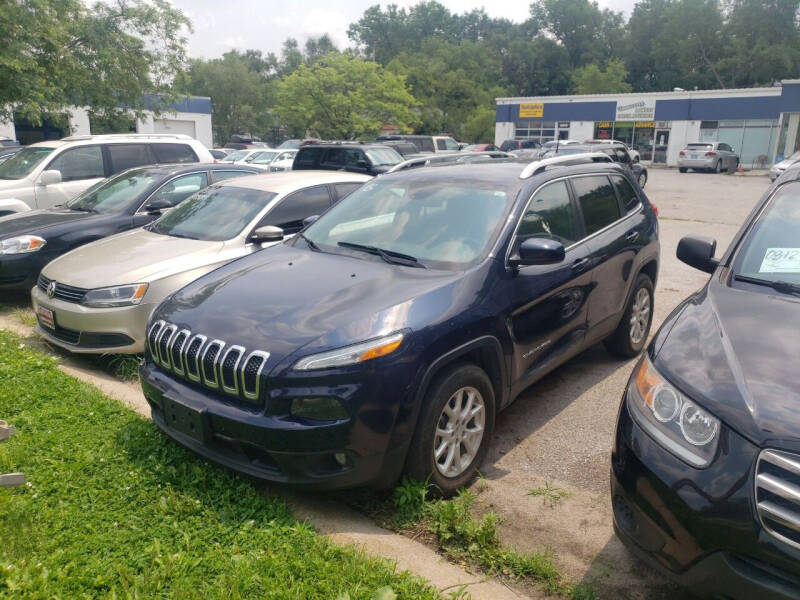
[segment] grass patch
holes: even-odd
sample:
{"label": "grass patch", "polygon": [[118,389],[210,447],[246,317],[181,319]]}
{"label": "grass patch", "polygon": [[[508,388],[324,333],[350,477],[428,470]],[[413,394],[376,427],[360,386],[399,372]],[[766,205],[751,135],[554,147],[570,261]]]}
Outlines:
{"label": "grass patch", "polygon": [[0,596],[24,600],[52,598],[245,599],[334,599],[338,597],[368,600],[387,597],[435,599],[439,592],[408,574],[396,573],[390,562],[368,558],[354,549],[338,547],[318,536],[309,525],[296,521],[284,503],[261,493],[248,479],[204,461],[170,441],[150,423],[93,388],[62,373],[50,357],[20,345],[20,337],[0,331],[0,416],[16,426],[18,435],[0,446],[0,472],[23,471],[30,485],[0,492]]}
{"label": "grass patch", "polygon": [[[587,584],[571,584],[558,572],[552,553],[522,553],[502,545],[497,532],[499,517],[491,511],[478,520],[473,516],[477,495],[474,491],[463,489],[455,498],[448,500],[432,498],[433,485],[405,478],[391,492],[345,492],[340,495],[342,499],[390,529],[402,531],[415,537],[423,535],[428,542],[434,544],[454,562],[467,563],[481,571],[513,581],[538,584],[547,594],[564,596],[574,600],[595,600],[595,590]],[[479,490],[487,488],[488,484],[477,481],[475,488]]]}
{"label": "grass patch", "polygon": [[545,482],[544,486],[536,488],[532,488],[527,495],[535,497],[541,497],[543,500],[543,504],[549,505],[553,509],[563,500],[571,497],[571,493],[561,488],[555,487],[549,482]]}
{"label": "grass patch", "polygon": [[12,315],[25,325],[29,327],[35,327],[37,324],[37,320],[34,311],[30,308],[16,308],[12,311]]}

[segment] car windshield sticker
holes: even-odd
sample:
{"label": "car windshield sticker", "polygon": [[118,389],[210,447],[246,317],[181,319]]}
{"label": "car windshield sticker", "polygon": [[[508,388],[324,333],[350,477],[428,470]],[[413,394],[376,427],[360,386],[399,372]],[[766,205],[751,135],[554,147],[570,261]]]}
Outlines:
{"label": "car windshield sticker", "polygon": [[759,270],[760,273],[800,273],[800,248],[767,248],[765,255]]}

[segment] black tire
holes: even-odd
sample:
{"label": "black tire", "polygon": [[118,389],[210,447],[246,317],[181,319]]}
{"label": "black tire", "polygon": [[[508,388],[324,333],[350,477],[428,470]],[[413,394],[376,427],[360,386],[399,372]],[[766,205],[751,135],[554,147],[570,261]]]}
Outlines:
{"label": "black tire", "polygon": [[[654,302],[654,292],[652,280],[645,274],[639,274],[632,288],[625,310],[618,326],[614,333],[603,342],[610,353],[627,358],[636,357],[646,345],[652,323]],[[646,290],[648,297],[648,311],[646,321],[641,337],[635,336],[632,320],[640,290]]]}
{"label": "black tire", "polygon": [[722,172],[722,161],[720,160],[718,160],[715,166],[714,171],[717,175],[718,174]]}
{"label": "black tire", "polygon": [[[431,384],[423,400],[423,404],[406,462],[405,471],[411,477],[419,481],[428,480],[442,496],[449,497],[468,484],[475,476],[487,452],[492,437],[495,420],[495,398],[492,384],[484,370],[475,365],[467,363],[460,363],[446,369]],[[437,428],[446,417],[444,413],[445,405],[452,402],[455,394],[465,388],[472,388],[479,393],[483,401],[483,433],[478,450],[465,469],[454,477],[446,476],[440,469],[434,456],[434,446]],[[465,425],[477,419],[478,415]],[[459,443],[459,448],[465,447]]]}
{"label": "black tire", "polygon": [[680,173],[685,173],[687,172],[687,168],[685,167],[679,167],[679,169],[678,169]]}

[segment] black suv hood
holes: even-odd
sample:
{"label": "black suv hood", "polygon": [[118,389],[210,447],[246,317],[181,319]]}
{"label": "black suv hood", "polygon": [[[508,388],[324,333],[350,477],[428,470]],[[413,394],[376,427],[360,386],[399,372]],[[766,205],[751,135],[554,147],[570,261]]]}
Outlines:
{"label": "black suv hood", "polygon": [[[163,319],[197,333],[243,346],[250,350],[259,349],[271,353],[270,363],[273,367],[304,346],[304,354],[347,345],[413,326],[414,322],[433,323],[442,312],[453,309],[456,292],[450,288],[463,280],[463,274],[413,268],[376,261],[370,257],[363,259],[283,245],[277,245],[224,266],[185,287],[160,306],[150,321]],[[441,294],[441,299],[431,298],[429,294]],[[425,295],[425,302],[418,302]]]}
{"label": "black suv hood", "polygon": [[708,285],[661,327],[672,328],[656,356],[656,366],[663,374],[732,428],[761,446],[769,444],[800,448],[800,338],[797,331],[800,320],[800,299],[776,293],[763,293],[731,288],[713,278]]}
{"label": "black suv hood", "polygon": [[66,209],[51,209],[47,210],[38,210],[16,214],[0,219],[0,239],[26,234],[38,233],[49,228],[67,223],[71,223],[79,221],[83,224],[88,219],[102,217],[98,214]]}

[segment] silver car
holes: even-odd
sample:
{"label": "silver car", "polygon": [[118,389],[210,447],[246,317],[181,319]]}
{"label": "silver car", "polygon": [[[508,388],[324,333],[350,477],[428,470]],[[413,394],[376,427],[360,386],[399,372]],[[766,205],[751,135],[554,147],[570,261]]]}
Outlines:
{"label": "silver car", "polygon": [[777,163],[770,169],[769,175],[771,181],[774,181],[789,168],[799,162],[800,162],[800,151],[796,151],[788,157]]}
{"label": "silver car", "polygon": [[303,171],[257,175],[228,180],[197,193],[146,227],[87,244],[52,261],[42,270],[37,286],[32,289],[33,306],[38,322],[37,331],[50,342],[74,352],[87,353],[141,353],[144,349],[146,323],[153,310],[169,295],[217,267],[290,237],[302,229],[304,219],[322,213],[332,204],[370,179],[368,175],[331,171]]}
{"label": "silver car", "polygon": [[697,142],[688,144],[679,152],[678,167],[680,172],[684,173],[689,169],[719,173],[723,171],[735,172],[739,164],[739,158],[734,149],[729,144],[722,142]]}

